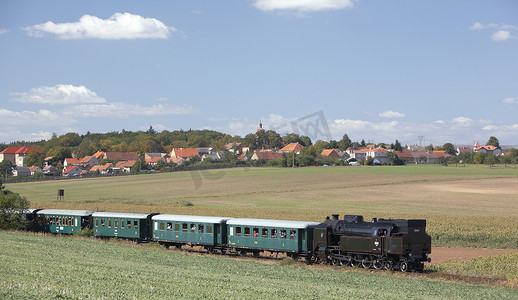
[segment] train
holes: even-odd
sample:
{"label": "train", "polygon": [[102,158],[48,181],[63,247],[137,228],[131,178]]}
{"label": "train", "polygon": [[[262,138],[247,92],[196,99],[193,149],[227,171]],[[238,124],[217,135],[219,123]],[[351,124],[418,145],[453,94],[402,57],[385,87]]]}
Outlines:
{"label": "train", "polygon": [[91,229],[96,238],[117,238],[133,240],[137,242],[157,242],[165,247],[169,247],[198,246],[210,253],[250,255],[258,257],[262,253],[283,254],[295,260],[303,259],[309,264],[314,263],[380,269],[423,272],[425,262],[430,262],[431,238],[426,232],[426,220],[418,219],[393,219],[373,218],[369,223],[360,215],[344,215],[342,220],[337,213],[327,218],[322,222],[258,219],[180,215],[152,213],[99,212],[86,210],[31,209],[24,212],[26,220],[35,231],[59,234],[76,234],[85,229]]}

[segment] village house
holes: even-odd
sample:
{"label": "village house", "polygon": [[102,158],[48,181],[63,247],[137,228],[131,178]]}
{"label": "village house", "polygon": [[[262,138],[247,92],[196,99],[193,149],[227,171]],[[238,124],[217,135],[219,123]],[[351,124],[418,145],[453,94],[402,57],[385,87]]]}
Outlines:
{"label": "village house", "polygon": [[186,160],[190,159],[189,158],[197,156],[200,157],[200,156],[197,149],[195,148],[173,148],[173,149],[170,154],[171,159],[172,158],[175,157],[180,157]]}
{"label": "village house", "polygon": [[278,159],[282,159],[283,155],[282,153],[272,152],[257,152],[257,151],[252,155],[251,160],[257,160],[262,159],[267,160]]}
{"label": "village house", "polygon": [[381,147],[377,147],[379,148],[370,148],[366,153],[366,157],[370,157],[374,159],[374,164],[386,164],[390,162],[387,157],[387,152],[390,151]]}
{"label": "village house", "polygon": [[351,147],[346,150],[346,153],[349,155],[350,159],[354,159],[358,161],[362,161],[366,159],[367,153],[370,149],[366,148],[362,148],[356,149],[352,147]]}
{"label": "village house", "polygon": [[326,157],[328,157],[334,159],[339,159],[342,157],[338,154],[337,149],[325,149],[321,151],[321,156]]}
{"label": "village house", "polygon": [[57,168],[51,165],[48,165],[43,168],[43,174],[48,175],[49,175],[57,171]]}
{"label": "village house", "polygon": [[291,143],[280,149],[280,152],[285,153],[293,152],[296,154],[300,154],[301,152],[304,148],[304,146],[303,146],[297,142],[298,143]]}
{"label": "village house", "polygon": [[94,156],[85,156],[84,158],[80,159],[80,163],[79,164],[84,167],[97,165],[99,163],[98,159]]}
{"label": "village house", "polygon": [[83,170],[79,167],[75,165],[67,165],[69,166],[65,166],[62,172],[62,176],[65,177],[76,177],[80,175],[82,171]]}
{"label": "village house", "polygon": [[182,165],[185,161],[186,160],[181,157],[170,157],[167,162],[170,163],[171,163],[175,164],[179,166]]}
{"label": "village house", "polygon": [[169,157],[170,156],[166,153],[145,153],[144,155],[144,159],[146,163],[147,164],[153,161],[154,161],[156,165],[157,160],[158,161],[156,158],[162,158],[165,163]]}
{"label": "village house", "polygon": [[24,160],[27,156],[30,151],[36,151],[40,153],[42,153],[42,152],[34,147],[9,147],[0,152],[0,162],[4,160],[6,160],[10,161],[13,165],[18,166],[24,166]]}
{"label": "village house", "polygon": [[162,157],[154,157],[149,160],[147,161],[146,162],[147,165],[156,166],[158,162],[162,161],[163,162],[165,163],[167,161]]}
{"label": "village house", "polygon": [[234,143],[229,143],[224,146],[224,149],[230,152],[238,154],[248,154],[248,153],[250,150],[250,148],[243,145],[244,144],[240,142],[236,142]]}
{"label": "village house", "polygon": [[131,172],[131,168],[138,162],[135,160],[131,160],[127,161],[120,161],[116,163],[115,167],[112,167],[112,169],[115,173],[118,172],[122,172],[129,173]]}
{"label": "village house", "polygon": [[73,158],[65,158],[63,166],[64,165],[65,167],[70,166],[79,166],[81,163],[81,159]]}
{"label": "village house", "polygon": [[90,170],[90,172],[97,172],[97,171],[101,174],[108,174],[113,166],[113,164],[109,163],[107,163],[103,165],[97,165],[93,166]]}
{"label": "village house", "polygon": [[38,173],[43,173],[41,168],[38,166],[31,166],[33,167],[29,167],[31,177],[33,175],[35,175],[33,174],[40,172]]}
{"label": "village house", "polygon": [[491,145],[486,145],[482,146],[477,142],[473,147],[473,151],[476,152],[481,152],[486,154],[490,154],[499,155],[502,153],[501,149]]}

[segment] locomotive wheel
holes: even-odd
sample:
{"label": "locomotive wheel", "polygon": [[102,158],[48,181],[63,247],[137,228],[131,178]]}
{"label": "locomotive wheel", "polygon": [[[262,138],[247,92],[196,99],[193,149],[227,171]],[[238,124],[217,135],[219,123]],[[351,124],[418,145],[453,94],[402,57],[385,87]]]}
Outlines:
{"label": "locomotive wheel", "polygon": [[352,259],[351,262],[351,266],[354,267],[359,267],[361,262],[354,259]]}
{"label": "locomotive wheel", "polygon": [[374,261],[373,265],[374,269],[379,270],[381,270],[382,269],[384,265],[382,261],[377,259],[377,260]]}
{"label": "locomotive wheel", "polygon": [[372,261],[368,260],[370,259],[364,258],[361,263],[363,268],[367,269],[371,268],[372,264],[373,265]]}
{"label": "locomotive wheel", "polygon": [[409,268],[407,267],[409,267],[407,262],[401,262],[400,266],[399,267],[400,271],[403,272],[407,272]]}
{"label": "locomotive wheel", "polygon": [[384,268],[387,270],[392,270],[393,268],[393,262],[391,261],[386,261],[384,265]]}

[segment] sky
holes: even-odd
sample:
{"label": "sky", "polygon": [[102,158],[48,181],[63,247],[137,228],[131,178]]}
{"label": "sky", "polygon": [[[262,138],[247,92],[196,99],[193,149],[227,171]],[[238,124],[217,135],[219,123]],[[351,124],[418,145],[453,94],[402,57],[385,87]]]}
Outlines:
{"label": "sky", "polygon": [[496,136],[502,145],[518,145],[518,1],[479,1],[329,0],[127,1],[48,1],[0,0],[0,143],[49,139],[53,134],[147,130],[151,125],[156,131],[169,130],[209,129],[240,136],[255,132],[261,120],[264,129],[273,129],[282,134],[293,132],[309,136],[313,140],[340,140],[345,133],[354,141],[393,143],[397,139],[404,145],[428,145],[484,143],[492,136]]}

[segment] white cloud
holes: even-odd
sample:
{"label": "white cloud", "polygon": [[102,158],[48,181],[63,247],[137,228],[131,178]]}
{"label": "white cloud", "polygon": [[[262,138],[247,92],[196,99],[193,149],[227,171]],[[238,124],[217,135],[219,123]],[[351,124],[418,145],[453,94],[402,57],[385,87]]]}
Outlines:
{"label": "white cloud", "polygon": [[502,100],[503,103],[514,104],[518,104],[518,97],[509,97]]}
{"label": "white cloud", "polygon": [[63,122],[66,118],[61,116],[59,113],[49,111],[44,109],[36,111],[12,111],[4,108],[0,108],[0,120],[2,125],[54,125],[59,122]]}
{"label": "white cloud", "polygon": [[501,23],[500,24],[492,23],[484,24],[479,22],[475,22],[472,26],[469,27],[470,30],[483,30],[487,29],[492,30],[497,30],[492,34],[491,39],[494,41],[505,41],[510,39],[514,39],[517,37],[513,35],[512,31],[518,30],[518,26]]}
{"label": "white cloud", "polygon": [[171,33],[178,31],[173,27],[169,27],[160,21],[154,18],[145,18],[141,16],[128,13],[116,13],[107,19],[101,19],[95,16],[87,15],[83,15],[78,22],[70,23],[54,23],[50,21],[32,26],[24,28],[30,36],[41,37],[47,34],[55,35],[60,39],[122,39],[167,39]]}
{"label": "white cloud", "polygon": [[383,112],[378,114],[379,117],[388,118],[404,118],[406,114],[390,110],[387,111]]}
{"label": "white cloud", "polygon": [[308,12],[328,10],[335,10],[353,7],[353,0],[255,0],[254,6],[258,9],[264,11],[284,10],[293,11]]}
{"label": "white cloud", "polygon": [[18,97],[15,101],[22,103],[32,103],[40,104],[61,105],[85,104],[98,103],[106,103],[105,98],[98,97],[96,93],[83,86],[77,86],[60,84],[55,86],[44,86],[31,89],[27,92],[17,93],[11,93],[11,95]]}
{"label": "white cloud", "polygon": [[509,31],[501,30],[496,32],[492,35],[492,40],[495,41],[503,41],[507,40],[511,38],[511,35]]}
{"label": "white cloud", "polygon": [[457,117],[451,120],[452,126],[453,128],[464,127],[468,127],[472,125],[473,121],[472,119],[465,117],[464,117],[460,116],[462,117]]}
{"label": "white cloud", "polygon": [[8,32],[8,30],[3,28],[0,28],[0,36]]}

